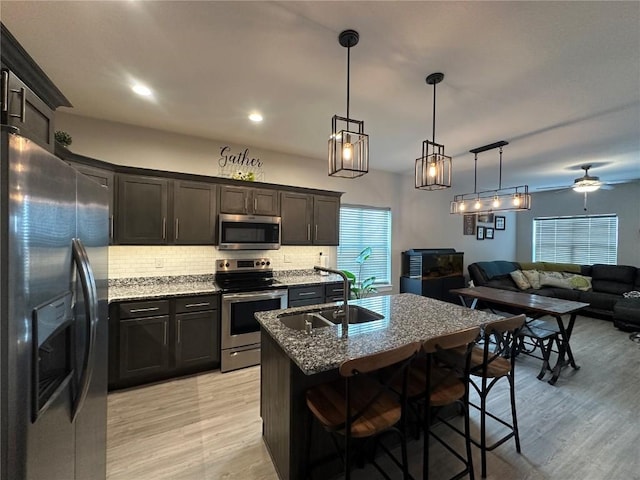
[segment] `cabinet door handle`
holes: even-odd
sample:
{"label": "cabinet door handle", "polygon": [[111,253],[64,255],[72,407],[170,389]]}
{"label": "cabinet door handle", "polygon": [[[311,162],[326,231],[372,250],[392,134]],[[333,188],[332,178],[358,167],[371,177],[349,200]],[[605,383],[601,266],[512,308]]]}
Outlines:
{"label": "cabinet door handle", "polygon": [[301,292],[297,294],[299,295],[297,296],[304,296],[315,295],[318,293],[314,292]]}
{"label": "cabinet door handle", "polygon": [[318,226],[316,223],[315,228],[315,239],[317,242],[318,238]]}
{"label": "cabinet door handle", "polygon": [[167,345],[167,328],[168,322],[165,321],[164,323],[163,338],[163,345]]}
{"label": "cabinet door handle", "polygon": [[4,70],[2,72],[2,111],[7,112],[8,110],[8,105],[9,97],[8,99],[9,91],[9,75],[8,71]]}
{"label": "cabinet door handle", "polygon": [[132,309],[131,308],[130,313],[134,313],[147,312],[155,311],[159,310],[159,307],[150,307],[146,308],[142,308]]}
{"label": "cabinet door handle", "polygon": [[177,343],[180,344],[181,342],[181,320],[178,320],[177,325]]}
{"label": "cabinet door handle", "polygon": [[162,226],[162,239],[165,240],[166,240],[166,217],[163,217]]}
{"label": "cabinet door handle", "polygon": [[209,306],[210,304],[210,302],[200,302],[202,303],[187,304],[186,303],[185,308],[191,308],[198,307]]}
{"label": "cabinet door handle", "polygon": [[175,240],[177,241],[179,237],[179,218],[176,218],[175,221]]}
{"label": "cabinet door handle", "polygon": [[109,237],[112,241],[114,238],[114,214],[110,215],[109,233]]}
{"label": "cabinet door handle", "polygon": [[253,201],[254,205],[253,207],[254,211],[253,213],[256,213],[257,211],[257,200],[255,197]]}
{"label": "cabinet door handle", "polygon": [[21,97],[21,101],[20,114],[9,114],[10,117],[19,118],[22,123],[26,122],[25,121],[26,111],[26,91],[24,87],[21,87],[19,90],[11,89],[11,93],[18,93]]}
{"label": "cabinet door handle", "polygon": [[311,240],[310,236],[310,232],[311,228],[310,224],[307,224],[307,241],[310,241]]}
{"label": "cabinet door handle", "polygon": [[248,213],[248,197],[245,197],[244,200],[244,209],[245,213]]}

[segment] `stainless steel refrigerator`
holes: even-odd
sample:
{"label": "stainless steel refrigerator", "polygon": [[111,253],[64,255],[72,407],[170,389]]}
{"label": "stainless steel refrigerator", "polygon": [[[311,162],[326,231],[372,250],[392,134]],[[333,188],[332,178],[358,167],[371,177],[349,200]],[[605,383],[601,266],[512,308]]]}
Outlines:
{"label": "stainless steel refrigerator", "polygon": [[106,478],[107,311],[108,229],[108,191],[7,126],[1,132],[0,210],[1,214],[0,250],[2,257],[0,276],[0,308],[1,312],[0,349],[1,388],[0,393],[1,430],[0,445],[1,450],[0,477],[7,480],[97,480]]}

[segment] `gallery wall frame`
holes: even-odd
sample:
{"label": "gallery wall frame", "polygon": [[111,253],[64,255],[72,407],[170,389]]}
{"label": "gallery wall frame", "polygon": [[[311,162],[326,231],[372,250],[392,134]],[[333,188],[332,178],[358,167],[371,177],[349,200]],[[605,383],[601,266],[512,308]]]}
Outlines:
{"label": "gallery wall frame", "polygon": [[467,214],[463,216],[463,235],[474,235],[476,232],[476,214]]}
{"label": "gallery wall frame", "polygon": [[494,237],[494,228],[490,227],[486,227],[485,230],[485,238],[488,239],[493,239]]}
{"label": "gallery wall frame", "polygon": [[494,226],[495,230],[505,230],[506,228],[506,217],[502,216],[495,216],[495,221]]}
{"label": "gallery wall frame", "polygon": [[476,232],[476,239],[479,240],[484,240],[485,236],[485,227],[481,226],[478,226]]}

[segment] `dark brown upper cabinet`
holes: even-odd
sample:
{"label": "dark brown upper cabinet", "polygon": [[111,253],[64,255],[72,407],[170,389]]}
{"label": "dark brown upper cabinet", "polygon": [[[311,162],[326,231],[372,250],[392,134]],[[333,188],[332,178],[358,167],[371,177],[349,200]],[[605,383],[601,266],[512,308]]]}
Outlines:
{"label": "dark brown upper cabinet", "polygon": [[307,194],[292,192],[281,192],[281,211],[282,221],[281,244],[286,245],[339,245],[339,215],[340,201],[339,197]]}
{"label": "dark brown upper cabinet", "polygon": [[81,173],[103,186],[109,190],[109,243],[114,244],[115,220],[114,198],[115,194],[115,172],[107,163],[70,152],[70,151],[56,142],[55,151],[56,155]]}
{"label": "dark brown upper cabinet", "polygon": [[50,152],[54,152],[54,126],[53,122],[54,112],[19,78],[12,71],[2,70],[2,123],[18,128],[20,135],[30,139]]}
{"label": "dark brown upper cabinet", "polygon": [[279,196],[277,190],[253,188],[230,185],[220,185],[220,213],[233,214],[247,214],[273,216],[280,216]]}
{"label": "dark brown upper cabinet", "polygon": [[24,49],[3,24],[1,24],[0,55],[1,84],[0,93],[0,123],[15,127],[19,130],[19,134],[31,140],[53,153],[55,145],[54,136],[54,110],[60,106],[72,107],[70,103]]}
{"label": "dark brown upper cabinet", "polygon": [[159,244],[208,245],[215,244],[216,194],[216,185],[202,182],[194,182],[123,174],[118,176],[117,228],[116,235],[118,244]]}
{"label": "dark brown upper cabinet", "polygon": [[172,243],[184,245],[201,245],[214,244],[216,240],[216,188],[213,184],[175,180],[173,190],[174,194],[173,203],[173,239]]}
{"label": "dark brown upper cabinet", "polygon": [[170,182],[168,179],[119,174],[117,178],[117,203],[116,239],[118,244],[144,244],[149,245],[166,244],[169,236],[168,227],[168,214],[169,202],[168,191]]}

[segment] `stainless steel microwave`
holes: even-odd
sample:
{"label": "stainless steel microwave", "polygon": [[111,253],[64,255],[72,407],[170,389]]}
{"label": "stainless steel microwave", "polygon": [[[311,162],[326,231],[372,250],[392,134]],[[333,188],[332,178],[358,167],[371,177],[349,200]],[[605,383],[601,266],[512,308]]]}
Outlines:
{"label": "stainless steel microwave", "polygon": [[281,217],[252,215],[219,214],[219,242],[218,247],[222,250],[271,250],[280,248],[281,230]]}

